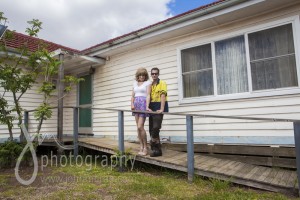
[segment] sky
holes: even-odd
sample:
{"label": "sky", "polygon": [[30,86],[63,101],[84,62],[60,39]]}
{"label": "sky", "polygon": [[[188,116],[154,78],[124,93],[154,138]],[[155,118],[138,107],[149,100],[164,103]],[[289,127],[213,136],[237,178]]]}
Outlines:
{"label": "sky", "polygon": [[8,20],[7,24],[9,29],[25,34],[25,30],[28,26],[27,21],[34,19],[38,19],[43,23],[41,32],[38,34],[39,38],[56,43],[61,45],[79,50],[85,49],[108,40],[142,28],[203,5],[216,1],[217,0],[0,0],[1,5],[0,10]]}

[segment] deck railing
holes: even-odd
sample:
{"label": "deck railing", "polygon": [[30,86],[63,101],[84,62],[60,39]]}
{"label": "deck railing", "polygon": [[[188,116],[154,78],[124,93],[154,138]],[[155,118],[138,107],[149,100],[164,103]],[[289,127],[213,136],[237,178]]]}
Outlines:
{"label": "deck railing", "polygon": [[[186,116],[186,125],[187,147],[187,165],[188,181],[192,182],[194,178],[194,145],[193,122],[193,117],[210,118],[237,119],[243,120],[247,120],[273,122],[286,122],[293,123],[295,144],[296,158],[296,162],[298,182],[298,190],[300,195],[300,120],[292,119],[268,118],[244,117],[232,116],[210,115],[199,114],[185,113],[184,112],[178,113],[174,113],[166,112],[160,113],[144,111],[121,110],[119,109],[95,108],[93,107],[83,107],[88,109],[97,110],[118,112],[118,149],[121,153],[125,153],[124,142],[124,112],[146,113],[149,114],[158,114],[171,115]],[[66,108],[73,108],[73,127],[74,135],[73,133],[74,145],[74,156],[76,157],[78,154],[78,119],[79,107],[63,107]],[[26,127],[28,127],[28,118],[29,114],[28,113],[34,111],[32,110],[28,111],[25,111],[24,116],[24,122]]]}

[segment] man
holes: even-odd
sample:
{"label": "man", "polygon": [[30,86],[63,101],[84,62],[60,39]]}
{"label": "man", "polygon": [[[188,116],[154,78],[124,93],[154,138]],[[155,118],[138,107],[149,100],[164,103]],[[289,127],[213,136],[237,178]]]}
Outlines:
{"label": "man", "polygon": [[[151,76],[153,80],[151,88],[151,99],[149,107],[149,110],[157,113],[168,112],[167,91],[167,87],[166,83],[158,78],[159,76],[159,69],[157,68],[152,68],[151,71]],[[163,118],[163,114],[151,114],[149,118],[149,130],[151,139],[150,142],[152,152],[150,153],[150,157],[153,157],[162,156],[162,152],[161,148],[159,132],[160,132],[162,122]]]}

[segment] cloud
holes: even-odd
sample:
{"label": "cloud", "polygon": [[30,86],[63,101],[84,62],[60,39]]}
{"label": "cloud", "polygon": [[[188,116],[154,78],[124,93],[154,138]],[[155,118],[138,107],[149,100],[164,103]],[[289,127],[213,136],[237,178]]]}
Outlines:
{"label": "cloud", "polygon": [[39,38],[69,47],[81,50],[110,39],[147,26],[165,19],[171,16],[167,5],[171,0],[85,0],[2,0],[0,11],[4,12],[4,16],[9,19],[9,29],[24,33],[27,26],[27,21],[34,19],[38,19],[43,22],[43,29],[39,34]]}

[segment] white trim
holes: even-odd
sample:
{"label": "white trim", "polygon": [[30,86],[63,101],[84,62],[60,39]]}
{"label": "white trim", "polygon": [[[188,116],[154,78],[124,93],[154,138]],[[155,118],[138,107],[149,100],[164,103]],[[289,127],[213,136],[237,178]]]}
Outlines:
{"label": "white trim", "polygon": [[298,86],[300,86],[300,60],[299,55],[300,51],[299,50],[300,44],[300,40],[298,34],[299,36],[300,30],[300,23],[299,16],[295,16],[294,23],[292,23],[293,34],[294,38],[293,37],[294,41],[295,52],[296,64],[297,74],[298,82]]}
{"label": "white trim", "polygon": [[178,94],[179,98],[179,102],[182,98],[183,100],[183,85],[182,74],[181,59],[181,50],[179,49],[177,49],[177,55],[180,55],[176,57],[179,59],[177,59],[178,75],[178,83],[177,81],[178,85],[179,95]]}
{"label": "white trim", "polygon": [[216,66],[216,62],[215,47],[215,43],[213,42],[211,43],[209,44],[211,44],[211,48],[212,62],[213,78],[213,85],[214,89],[213,96],[217,96],[218,92],[217,94],[217,90],[218,90],[216,86],[217,86],[217,79]]}
{"label": "white trim", "polygon": [[[203,45],[211,42],[213,68],[214,86],[214,95],[208,96],[185,98],[183,98],[183,86],[182,79],[180,77],[179,88],[179,104],[190,103],[215,101],[237,99],[253,98],[262,97],[282,95],[300,94],[300,65],[299,50],[300,42],[297,33],[300,33],[300,22],[298,15],[274,21],[254,26],[248,27],[244,29],[231,32],[226,34],[214,36],[207,40],[199,42],[200,43],[187,44],[176,49],[178,53],[177,57],[181,57],[181,51],[185,49]],[[251,33],[272,28],[287,24],[291,23],[292,25],[294,44],[295,50],[296,66],[298,82],[298,87],[281,88],[267,90],[253,91],[252,86],[251,71],[249,53],[248,34]],[[214,48],[214,42],[234,37],[244,35],[245,41],[247,67],[249,90],[249,92],[232,94],[221,95],[217,95],[216,91],[217,89],[215,54]],[[178,72],[181,72],[181,58],[179,61],[178,68]],[[182,77],[182,72],[178,76]]]}
{"label": "white trim", "polygon": [[179,101],[179,104],[194,103],[210,102],[217,101],[230,100],[245,99],[263,97],[269,97],[283,95],[287,95],[300,94],[300,88],[284,88],[286,89],[280,88],[280,90],[276,91],[269,91],[265,90],[257,92],[251,92],[253,93],[248,92],[242,93],[230,94],[215,96],[205,96],[201,97],[185,98]]}
{"label": "white trim", "polygon": [[101,58],[97,58],[89,56],[81,55],[78,56],[84,59],[98,64],[103,65],[105,64],[105,60]]}
{"label": "white trim", "polygon": [[[94,76],[95,77],[94,73],[92,74],[91,75],[91,107],[95,107],[93,106],[94,104],[94,78],[95,80]],[[94,109],[92,109],[91,112],[91,132],[93,135],[94,126],[93,126],[94,124],[94,120],[93,122],[94,116]]]}
{"label": "white trim", "polygon": [[253,90],[252,85],[252,79],[251,72],[252,74],[251,70],[250,57],[249,47],[248,38],[248,34],[245,33],[244,35],[245,41],[246,58],[247,70],[248,83],[248,87],[250,94]]}

